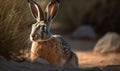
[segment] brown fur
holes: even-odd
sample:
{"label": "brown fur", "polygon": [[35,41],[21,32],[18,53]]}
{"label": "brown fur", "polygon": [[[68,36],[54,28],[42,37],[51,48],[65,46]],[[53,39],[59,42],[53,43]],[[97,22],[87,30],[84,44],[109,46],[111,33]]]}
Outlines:
{"label": "brown fur", "polygon": [[[49,64],[57,66],[61,66],[66,65],[64,66],[72,64],[71,66],[74,67],[72,66],[76,67],[77,67],[78,62],[77,61],[77,57],[73,52],[69,53],[71,54],[65,55],[62,50],[59,46],[60,41],[59,41],[55,38],[51,38],[50,40],[41,42],[33,42],[32,45],[33,45],[31,51],[31,58],[33,62],[37,57],[39,57],[46,60],[46,62],[47,60]],[[62,63],[62,60],[65,60],[65,63]],[[75,66],[74,65],[75,63]]]}
{"label": "brown fur", "polygon": [[55,42],[55,39],[51,39],[53,40],[50,40],[46,42],[47,41],[43,42],[38,42],[40,43],[36,42],[33,43],[34,47],[33,46],[34,50],[33,48],[32,52],[33,50],[32,55],[36,57],[37,56],[42,58],[46,60],[51,64],[54,65],[58,65],[56,66],[60,65],[60,62],[58,61],[60,61],[62,57],[62,53],[58,47],[57,49],[57,43],[53,43]]}

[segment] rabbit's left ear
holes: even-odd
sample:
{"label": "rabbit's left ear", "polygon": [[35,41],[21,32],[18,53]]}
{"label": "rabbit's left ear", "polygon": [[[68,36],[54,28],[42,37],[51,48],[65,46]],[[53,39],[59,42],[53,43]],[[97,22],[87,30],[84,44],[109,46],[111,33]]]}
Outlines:
{"label": "rabbit's left ear", "polygon": [[44,19],[44,14],[40,6],[41,5],[39,5],[33,0],[28,0],[29,6],[31,10],[33,16],[37,21],[38,22]]}
{"label": "rabbit's left ear", "polygon": [[59,1],[57,0],[51,0],[47,6],[45,12],[46,18],[50,23],[51,19],[52,21],[53,19],[57,13],[57,12],[59,8]]}

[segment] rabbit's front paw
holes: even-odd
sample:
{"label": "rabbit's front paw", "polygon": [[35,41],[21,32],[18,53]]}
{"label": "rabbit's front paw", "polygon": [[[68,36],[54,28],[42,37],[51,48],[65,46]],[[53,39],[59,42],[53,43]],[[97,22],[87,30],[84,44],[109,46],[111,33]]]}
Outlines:
{"label": "rabbit's front paw", "polygon": [[49,62],[42,58],[39,58],[39,57],[35,59],[34,62],[35,63],[47,64],[49,64]]}

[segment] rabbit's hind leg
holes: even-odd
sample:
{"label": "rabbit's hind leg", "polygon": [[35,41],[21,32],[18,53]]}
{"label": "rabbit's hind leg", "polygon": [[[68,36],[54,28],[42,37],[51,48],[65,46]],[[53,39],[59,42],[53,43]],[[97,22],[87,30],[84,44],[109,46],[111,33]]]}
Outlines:
{"label": "rabbit's hind leg", "polygon": [[64,67],[77,68],[78,66],[78,59],[76,54],[74,53],[72,53],[70,57],[64,65]]}

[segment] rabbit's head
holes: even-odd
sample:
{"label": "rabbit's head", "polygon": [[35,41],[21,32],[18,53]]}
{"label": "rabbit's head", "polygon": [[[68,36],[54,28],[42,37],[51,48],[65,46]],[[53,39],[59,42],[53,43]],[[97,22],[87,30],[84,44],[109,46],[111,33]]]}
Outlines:
{"label": "rabbit's head", "polygon": [[35,41],[39,42],[47,40],[52,37],[52,33],[50,31],[50,25],[57,12],[59,7],[59,3],[58,0],[51,0],[48,4],[45,10],[45,13],[43,12],[40,6],[41,5],[38,5],[35,1],[31,0],[28,0],[30,9],[31,9],[32,14],[34,18],[35,18],[37,22],[36,23],[32,25],[32,28],[30,36],[31,41]]}

